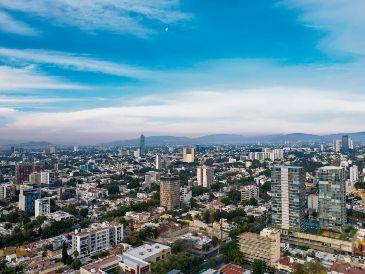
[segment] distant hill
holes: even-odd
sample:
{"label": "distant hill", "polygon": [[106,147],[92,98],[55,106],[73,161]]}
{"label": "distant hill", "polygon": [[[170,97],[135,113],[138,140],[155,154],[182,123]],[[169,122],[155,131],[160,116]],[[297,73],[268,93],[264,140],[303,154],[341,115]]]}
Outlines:
{"label": "distant hill", "polygon": [[[246,136],[235,134],[216,134],[203,136],[195,138],[172,136],[152,136],[146,137],[146,145],[183,145],[206,144],[241,144],[254,143],[258,141],[264,142],[279,143],[287,141],[292,142],[327,141],[332,141],[336,139],[341,139],[342,135],[347,135],[356,142],[365,141],[365,132],[359,132],[355,133],[342,133],[326,135],[318,135],[302,133],[281,134],[258,136]],[[116,141],[103,144],[109,146],[118,146],[139,145],[139,139],[131,139],[129,140]]]}
{"label": "distant hill", "polygon": [[5,146],[12,146],[26,148],[39,148],[48,147],[54,144],[44,141],[28,141],[30,142],[24,141],[5,140],[0,140],[0,145]]}
{"label": "distant hill", "polygon": [[[235,134],[215,134],[192,138],[184,136],[146,136],[146,145],[176,145],[215,144],[241,144],[254,143],[258,141],[274,143],[282,143],[286,141],[293,142],[326,141],[326,142],[341,139],[342,135],[347,135],[356,142],[365,141],[365,132],[356,132],[352,133],[342,133],[323,135],[318,135],[302,133],[280,134],[257,136],[246,136]],[[42,148],[51,146],[52,142],[43,141],[33,142],[35,141],[5,140],[0,140],[0,146],[6,147],[14,146],[28,148]],[[101,144],[105,146],[134,146],[139,144],[139,138],[134,139],[118,140]]]}

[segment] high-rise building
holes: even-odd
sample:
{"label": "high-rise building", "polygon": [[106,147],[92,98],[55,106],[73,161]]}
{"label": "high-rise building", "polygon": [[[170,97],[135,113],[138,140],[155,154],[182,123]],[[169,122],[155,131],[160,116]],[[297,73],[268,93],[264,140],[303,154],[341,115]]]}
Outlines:
{"label": "high-rise building", "polygon": [[248,232],[240,234],[238,238],[238,242],[239,248],[243,255],[244,260],[251,262],[255,260],[260,260],[265,262],[269,266],[274,266],[279,261],[280,257],[280,230],[275,229],[264,228],[260,233],[260,235],[254,233]]}
{"label": "high-rise building", "polygon": [[104,224],[93,225],[89,228],[81,231],[76,230],[72,235],[72,250],[73,252],[77,251],[80,258],[86,257],[92,255],[100,253],[117,245],[121,243],[123,239],[123,225],[115,223],[102,223]]}
{"label": "high-rise building", "polygon": [[341,153],[344,153],[345,154],[349,152],[349,139],[348,135],[344,135],[342,136],[341,147]]}
{"label": "high-rise building", "polygon": [[167,155],[162,155],[162,156],[158,154],[156,154],[156,161],[155,165],[156,169],[161,170],[161,169],[165,169],[170,165],[170,161]]}
{"label": "high-rise building", "polygon": [[45,216],[49,214],[50,212],[50,198],[46,197],[47,198],[43,198],[35,200],[35,217],[41,216]]}
{"label": "high-rise building", "polygon": [[341,150],[341,140],[335,140],[334,143],[334,148],[335,152],[340,152]]}
{"label": "high-rise building", "polygon": [[29,181],[31,184],[46,185],[52,185],[56,183],[57,179],[57,174],[56,172],[46,171],[48,172],[42,171],[44,172],[34,172],[29,175]]}
{"label": "high-rise building", "polygon": [[241,194],[241,201],[247,201],[253,198],[257,200],[259,197],[259,188],[255,185],[245,185],[247,186],[243,186],[240,188]]}
{"label": "high-rise building", "polygon": [[169,177],[162,177],[160,183],[160,202],[161,206],[166,208],[168,210],[172,210],[179,206],[180,202],[180,182],[177,177],[171,177],[173,176]]}
{"label": "high-rise building", "polygon": [[11,196],[15,195],[15,185],[9,184],[0,184],[0,200],[4,200]]}
{"label": "high-rise building", "polygon": [[29,215],[33,215],[35,210],[35,200],[39,199],[40,195],[39,190],[29,186],[22,186],[20,187],[19,200],[19,209],[25,212],[25,214]]}
{"label": "high-rise building", "polygon": [[212,183],[213,185],[214,179],[214,173],[213,169],[205,166],[199,166],[197,169],[197,178],[198,186],[202,186],[208,188],[209,188]]}
{"label": "high-rise building", "polygon": [[145,146],[145,137],[142,133],[140,137],[140,146],[139,144],[140,154],[141,156],[144,155],[146,151]]}
{"label": "high-rise building", "polygon": [[32,172],[33,167],[32,166],[32,165],[28,163],[24,163],[20,162],[22,163],[18,163],[15,168],[15,183],[17,184],[21,184],[29,180],[29,176]]}
{"label": "high-rise building", "polygon": [[321,227],[328,229],[337,230],[341,230],[346,223],[345,181],[344,168],[335,166],[327,166],[319,169],[318,174],[319,184],[318,182],[319,190],[319,222]]}
{"label": "high-rise building", "polygon": [[57,150],[57,147],[55,145],[51,145],[53,146],[50,146],[49,150],[50,154],[56,154]]}
{"label": "high-rise building", "polygon": [[350,180],[352,183],[356,183],[358,180],[359,173],[358,172],[358,166],[354,165],[350,167],[349,170],[349,174]]}
{"label": "high-rise building", "polygon": [[294,166],[274,166],[272,172],[272,181],[271,185],[272,199],[272,223],[283,229],[287,230],[291,229],[296,230],[303,230],[303,226],[306,203],[305,194],[305,173],[302,167]]}
{"label": "high-rise building", "polygon": [[189,163],[193,163],[195,160],[195,149],[193,148],[183,148],[183,162]]}
{"label": "high-rise building", "polygon": [[192,191],[190,187],[184,186],[186,187],[181,187],[180,190],[180,202],[186,204],[186,205],[190,205],[190,203],[192,196]]}

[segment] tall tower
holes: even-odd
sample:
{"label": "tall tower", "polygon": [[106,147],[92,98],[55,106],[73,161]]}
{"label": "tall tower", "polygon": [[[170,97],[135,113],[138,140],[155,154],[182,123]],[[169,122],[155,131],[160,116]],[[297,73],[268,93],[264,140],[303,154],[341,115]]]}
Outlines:
{"label": "tall tower", "polygon": [[349,139],[348,135],[344,135],[342,136],[341,149],[341,153],[344,153],[345,154],[349,152]]}
{"label": "tall tower", "polygon": [[291,229],[299,231],[304,229],[303,224],[304,220],[305,206],[306,201],[305,198],[305,173],[302,167],[292,166],[274,166],[272,173],[272,184],[271,188],[272,196],[272,223],[275,224],[283,229],[287,230]]}
{"label": "tall tower", "polygon": [[319,218],[320,226],[324,228],[335,230],[341,230],[346,223],[346,203],[345,196],[346,198],[345,190],[346,186],[345,181],[344,168],[335,166],[327,166],[321,168],[318,170],[319,184]]}
{"label": "tall tower", "polygon": [[143,132],[140,137],[140,143],[139,147],[140,151],[140,154],[143,155],[145,154],[145,135],[144,137]]}
{"label": "tall tower", "polygon": [[212,183],[213,185],[214,177],[214,173],[213,169],[205,166],[199,166],[197,169],[197,181],[199,186],[203,186],[204,187],[209,188]]}
{"label": "tall tower", "polygon": [[195,160],[195,148],[191,147],[193,148],[185,148],[187,147],[183,148],[183,162],[189,163],[193,163]]}
{"label": "tall tower", "polygon": [[161,178],[160,187],[160,204],[161,206],[166,208],[166,210],[172,210],[179,206],[180,202],[180,182],[177,177],[174,177],[170,176],[172,177],[167,177]]}

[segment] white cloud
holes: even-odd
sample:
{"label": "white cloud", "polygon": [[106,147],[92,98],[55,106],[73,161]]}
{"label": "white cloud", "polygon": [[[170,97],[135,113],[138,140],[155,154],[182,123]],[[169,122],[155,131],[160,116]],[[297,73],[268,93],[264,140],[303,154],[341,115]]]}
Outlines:
{"label": "white cloud", "polygon": [[23,60],[31,63],[35,63],[56,65],[63,68],[73,70],[97,72],[100,73],[136,78],[151,77],[154,72],[143,69],[123,64],[99,60],[91,57],[73,53],[53,51],[26,49],[22,50],[6,48],[0,48],[0,56],[10,57],[11,61],[18,60]]}
{"label": "white cloud", "polygon": [[46,0],[19,0],[15,1],[11,0],[1,0],[0,6],[3,10],[21,12],[30,16],[40,17],[52,23],[62,25],[75,26],[87,31],[100,30],[110,30],[119,33],[127,33],[139,36],[146,36],[154,31],[145,25],[145,21],[148,20],[159,23],[173,23],[178,21],[188,19],[188,15],[178,10],[179,5],[179,1],[175,0],[104,0],[82,1],[54,0],[50,1]]}
{"label": "white cloud", "polygon": [[326,52],[335,53],[350,53],[364,55],[365,53],[365,1],[361,0],[332,0],[328,1],[318,0],[284,0],[281,2],[289,7],[298,9],[302,11],[301,20],[311,27],[313,27],[323,31],[325,36],[320,45]]}
{"label": "white cloud", "polygon": [[39,72],[32,66],[25,67],[21,68],[17,68],[5,66],[0,66],[0,91],[30,90],[37,89],[60,89],[64,90],[77,89],[85,89],[86,87],[76,84],[68,83],[64,81],[60,78],[47,76]]}
{"label": "white cloud", "polygon": [[26,24],[13,18],[8,14],[3,12],[0,9],[0,31],[4,32],[13,33],[24,35],[36,35],[37,31]]}
{"label": "white cloud", "polygon": [[288,87],[279,87],[275,88],[217,91],[202,91],[198,90],[166,96],[162,99],[151,97],[142,98],[135,102],[108,108],[98,108],[69,112],[53,112],[41,113],[16,111],[12,113],[1,115],[14,120],[0,129],[0,134],[5,138],[12,136],[23,138],[43,139],[62,142],[98,142],[133,137],[143,130],[147,135],[158,134],[189,135],[193,136],[214,133],[264,134],[282,132],[291,132],[326,133],[363,130],[362,122],[365,118],[365,96],[357,97],[346,97],[343,92],[333,92],[311,89],[300,89]]}

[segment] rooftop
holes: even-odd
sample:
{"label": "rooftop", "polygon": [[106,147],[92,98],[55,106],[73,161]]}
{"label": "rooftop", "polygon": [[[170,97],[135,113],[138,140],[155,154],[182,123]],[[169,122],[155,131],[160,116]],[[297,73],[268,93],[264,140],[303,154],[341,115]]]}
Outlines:
{"label": "rooftop", "polygon": [[144,260],[156,254],[157,254],[163,250],[167,250],[171,248],[170,247],[160,244],[157,243],[152,245],[146,244],[142,245],[136,248],[131,249],[126,252],[128,254],[141,259]]}

